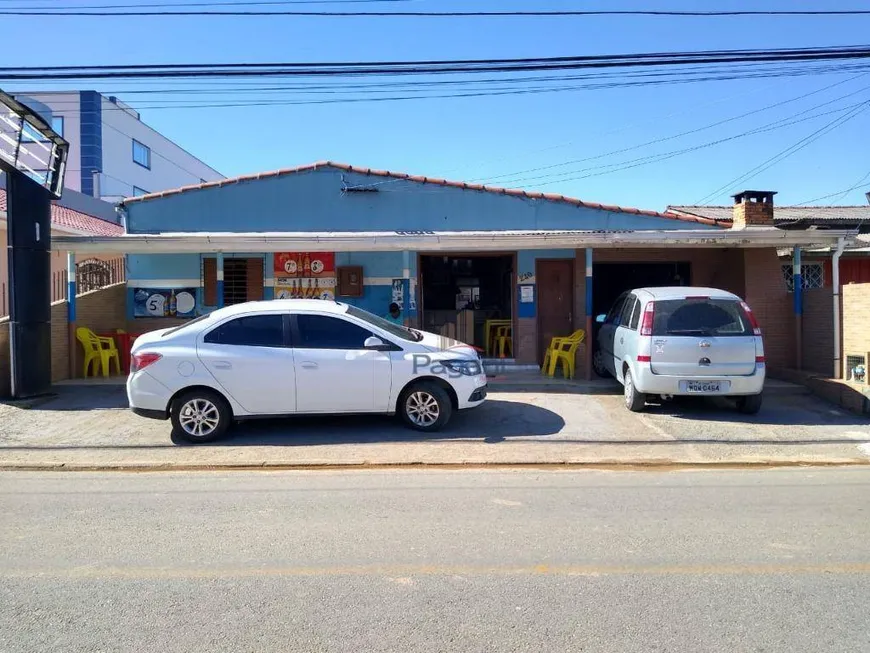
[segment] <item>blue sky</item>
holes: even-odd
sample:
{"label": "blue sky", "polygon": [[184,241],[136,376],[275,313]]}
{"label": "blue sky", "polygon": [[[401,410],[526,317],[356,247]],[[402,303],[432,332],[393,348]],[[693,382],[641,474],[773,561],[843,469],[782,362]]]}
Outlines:
{"label": "blue sky", "polygon": [[[647,165],[584,179],[581,169],[696,146],[766,125],[847,94],[855,94],[816,110],[818,114],[870,99],[870,74],[857,78],[853,73],[469,98],[284,106],[165,109],[166,97],[125,94],[143,83],[106,81],[50,86],[54,88],[86,87],[114,95],[141,109],[143,120],[224,173],[234,175],[331,159],[356,165],[465,180],[492,179],[492,183],[562,193],[588,200],[654,209],[698,200],[843,114],[830,114]],[[361,18],[62,18],[0,17],[4,38],[4,65],[111,64],[388,60],[558,56],[612,53],[870,44],[869,17],[688,18],[612,17],[593,18],[385,19]],[[867,143],[870,114],[868,110],[752,179],[722,191],[710,203],[728,203],[727,192],[745,187],[779,191],[778,203],[798,203],[853,186],[870,171]],[[383,5],[320,5],[319,9],[577,9],[649,7],[641,1],[417,0]],[[867,8],[866,1],[658,1],[655,8],[704,9]],[[691,130],[838,83],[842,83],[812,96],[707,130],[625,153],[569,165],[562,163],[592,157]],[[0,6],[52,7],[102,3],[106,0],[0,0]],[[870,175],[859,190],[821,202],[864,204]],[[48,85],[6,84],[4,90],[47,89]]]}

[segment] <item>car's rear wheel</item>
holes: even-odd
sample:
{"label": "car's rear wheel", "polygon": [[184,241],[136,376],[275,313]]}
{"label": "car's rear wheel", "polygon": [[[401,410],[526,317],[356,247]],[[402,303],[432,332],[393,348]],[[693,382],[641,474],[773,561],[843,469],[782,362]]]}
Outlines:
{"label": "car's rear wheel", "polygon": [[399,412],[406,425],[415,430],[426,432],[436,432],[445,426],[451,417],[453,407],[448,393],[436,383],[428,382],[421,382],[413,385],[404,391],[399,403]]}
{"label": "car's rear wheel", "polygon": [[738,411],[744,414],[756,414],[759,412],[762,405],[762,394],[753,395],[739,396],[736,401]]}
{"label": "car's rear wheel", "polygon": [[204,443],[213,441],[224,435],[232,422],[232,412],[230,407],[223,397],[213,391],[203,390],[192,390],[181,395],[174,401],[171,411],[171,419],[174,434],[178,437],[192,443]]}
{"label": "car's rear wheel", "polygon": [[633,412],[639,412],[643,410],[646,404],[646,395],[638,391],[633,381],[630,369],[626,368],[624,375],[624,401],[627,408]]}

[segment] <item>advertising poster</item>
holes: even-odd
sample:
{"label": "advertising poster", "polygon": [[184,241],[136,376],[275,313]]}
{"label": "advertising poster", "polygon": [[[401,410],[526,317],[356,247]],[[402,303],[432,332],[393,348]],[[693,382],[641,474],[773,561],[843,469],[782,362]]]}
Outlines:
{"label": "advertising poster", "polygon": [[133,288],[134,304],[133,317],[168,317],[191,318],[196,316],[196,288],[171,289]]}
{"label": "advertising poster", "polygon": [[300,278],[276,279],[275,294],[275,299],[313,299],[334,300],[336,281],[334,277],[328,278]]}
{"label": "advertising poster", "polygon": [[334,300],[336,284],[335,256],[334,252],[283,252],[274,254],[275,299],[313,299]]}
{"label": "advertising poster", "polygon": [[416,292],[417,280],[411,277],[409,285],[409,311],[417,311]]}
{"label": "advertising poster", "polygon": [[402,279],[392,279],[392,302],[398,304],[400,308],[403,306],[404,300],[404,288]]}
{"label": "advertising poster", "polygon": [[335,252],[280,252],[274,254],[274,274],[275,278],[284,277],[309,278],[335,276]]}

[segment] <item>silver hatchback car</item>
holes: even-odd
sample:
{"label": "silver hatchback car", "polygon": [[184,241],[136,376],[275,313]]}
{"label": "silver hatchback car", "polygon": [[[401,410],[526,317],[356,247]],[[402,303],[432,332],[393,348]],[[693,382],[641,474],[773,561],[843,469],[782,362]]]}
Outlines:
{"label": "silver hatchback car", "polygon": [[718,396],[735,396],[740,412],[754,414],[760,410],[766,367],[760,328],[749,306],[736,295],[722,290],[696,287],[638,288],[622,294],[607,314],[595,318],[600,326],[593,364],[598,375],[611,374],[623,384],[625,404],[632,411],[643,411],[648,395],[658,395],[667,398],[677,395]]}

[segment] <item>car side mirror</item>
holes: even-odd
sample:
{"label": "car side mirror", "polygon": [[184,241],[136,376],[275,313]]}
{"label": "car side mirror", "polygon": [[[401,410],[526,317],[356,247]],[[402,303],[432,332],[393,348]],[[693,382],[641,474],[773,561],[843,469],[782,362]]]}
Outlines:
{"label": "car side mirror", "polygon": [[601,314],[597,316],[596,316],[595,320],[597,324],[602,324],[604,323],[606,319],[606,315],[605,314]]}
{"label": "car side mirror", "polygon": [[376,336],[369,336],[364,342],[364,349],[376,351],[389,351],[394,348]]}

